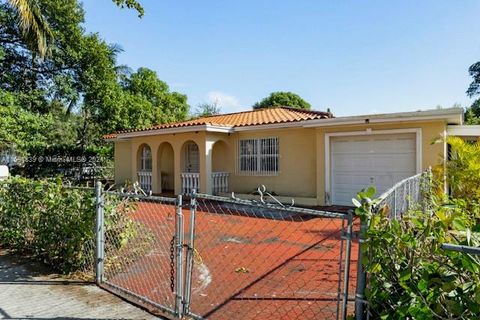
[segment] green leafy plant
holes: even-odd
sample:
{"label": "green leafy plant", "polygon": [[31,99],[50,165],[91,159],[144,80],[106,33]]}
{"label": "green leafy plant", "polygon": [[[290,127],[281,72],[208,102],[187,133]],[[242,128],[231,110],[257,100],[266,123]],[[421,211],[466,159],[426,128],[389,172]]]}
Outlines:
{"label": "green leafy plant", "polygon": [[450,243],[474,246],[480,246],[480,225],[477,218],[480,207],[470,205],[464,199],[454,199],[445,204],[442,199],[432,199],[432,210],[424,211],[419,207],[411,210],[403,215],[401,219],[397,220],[388,218],[388,207],[375,211],[379,199],[373,199],[376,189],[370,188],[359,193],[357,198],[353,201],[356,207],[356,212],[367,225],[365,236],[365,254],[362,263],[368,275],[368,283],[365,295],[372,318],[389,319],[476,319],[480,317],[480,257],[467,254],[447,251],[441,248],[442,243]]}
{"label": "green leafy plant", "polygon": [[3,182],[0,191],[0,245],[20,253],[30,254],[46,262],[61,271],[68,272],[82,267],[90,257],[84,256],[84,244],[94,237],[95,205],[94,191],[82,189],[67,189],[62,186],[60,179],[53,182],[28,180],[24,178],[11,178],[10,180]]}
{"label": "green leafy plant", "polygon": [[[0,182],[0,246],[21,254],[27,254],[46,263],[62,273],[70,273],[78,271],[93,272],[95,247],[95,197],[93,189],[65,188],[61,180],[51,181],[42,180],[38,181],[16,177]],[[122,201],[118,196],[105,196],[104,203],[105,225],[109,253],[108,259],[117,259],[120,250],[128,250],[130,257],[135,257],[149,250],[152,238],[149,232],[138,223],[133,221],[131,214],[135,208],[134,203],[129,200]]]}
{"label": "green leafy plant", "polygon": [[450,146],[450,156],[447,162],[445,174],[451,191],[452,197],[464,199],[478,203],[480,196],[480,142],[469,142],[457,137],[447,137],[447,142]]}
{"label": "green leafy plant", "polygon": [[122,271],[139,258],[145,255],[154,248],[154,236],[151,231],[141,223],[131,218],[139,209],[140,202],[133,197],[120,199],[117,195],[106,195],[104,199],[105,221],[105,244],[106,258],[104,266],[105,270],[105,277],[109,278]]}

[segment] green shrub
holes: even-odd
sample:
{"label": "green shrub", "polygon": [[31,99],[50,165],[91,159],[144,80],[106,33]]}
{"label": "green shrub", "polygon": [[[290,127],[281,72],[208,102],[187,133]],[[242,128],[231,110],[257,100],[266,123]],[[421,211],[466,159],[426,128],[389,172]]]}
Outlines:
{"label": "green shrub", "polygon": [[[44,262],[63,273],[82,271],[92,273],[94,265],[95,243],[95,197],[93,189],[65,188],[60,180],[52,181],[36,181],[23,178],[12,178],[8,180],[0,182],[0,246],[21,254],[27,254]],[[133,200],[112,195],[105,195],[103,204],[105,217],[106,250],[108,251],[106,266],[122,259],[121,254],[129,254],[131,260],[150,250],[152,239],[151,233],[140,224],[131,220],[131,214],[136,208],[137,203]]]}
{"label": "green shrub", "polygon": [[372,215],[371,208],[379,200],[371,200],[375,190],[371,189],[360,193],[357,212],[368,224],[366,235],[366,254],[362,262],[368,275],[368,283],[365,296],[374,319],[480,319],[480,257],[462,253],[447,251],[441,248],[442,243],[449,243],[476,246],[480,246],[480,225],[477,218],[480,211],[480,206],[472,206],[462,199],[451,200],[448,204],[433,203],[433,211],[424,212],[419,209],[409,211],[400,220],[390,220],[386,209]]}
{"label": "green shrub", "polygon": [[64,188],[59,180],[52,182],[30,180],[23,178],[13,178],[3,182],[0,191],[0,245],[20,253],[30,254],[53,266],[57,269],[66,273],[80,268],[93,259],[86,255],[86,245],[91,245],[94,238],[95,210],[95,198],[92,190],[82,189]]}
{"label": "green shrub", "polygon": [[448,137],[447,142],[450,146],[450,156],[447,162],[445,175],[450,188],[452,197],[468,200],[471,203],[480,203],[480,142],[468,142],[458,137]]}

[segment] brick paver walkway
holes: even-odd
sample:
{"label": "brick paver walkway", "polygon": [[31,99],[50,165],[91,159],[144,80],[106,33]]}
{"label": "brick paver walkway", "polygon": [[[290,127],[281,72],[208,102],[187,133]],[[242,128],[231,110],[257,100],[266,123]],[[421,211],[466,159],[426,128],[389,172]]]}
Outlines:
{"label": "brick paver walkway", "polygon": [[23,259],[10,256],[5,252],[0,250],[0,319],[67,319],[71,320],[80,319],[159,319],[152,315],[93,285],[78,281],[73,281],[51,273],[42,265]]}

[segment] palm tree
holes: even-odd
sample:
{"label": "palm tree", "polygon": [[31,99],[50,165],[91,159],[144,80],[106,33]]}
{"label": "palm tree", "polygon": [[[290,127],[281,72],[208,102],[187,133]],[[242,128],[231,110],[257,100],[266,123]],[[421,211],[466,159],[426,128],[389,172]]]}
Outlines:
{"label": "palm tree", "polygon": [[[38,0],[7,0],[17,13],[19,25],[25,40],[30,50],[37,54],[41,59],[50,54],[51,45],[53,41],[53,33],[47,21],[41,11]],[[112,0],[118,7],[126,7],[130,9],[135,9],[138,13],[139,17],[142,17],[144,13],[144,9],[137,0]]]}
{"label": "palm tree", "polygon": [[48,23],[42,14],[37,0],[7,0],[15,10],[17,14],[19,26],[21,30],[26,43],[30,50],[37,53],[40,58],[42,59],[50,53],[50,47],[53,40],[53,33]]}

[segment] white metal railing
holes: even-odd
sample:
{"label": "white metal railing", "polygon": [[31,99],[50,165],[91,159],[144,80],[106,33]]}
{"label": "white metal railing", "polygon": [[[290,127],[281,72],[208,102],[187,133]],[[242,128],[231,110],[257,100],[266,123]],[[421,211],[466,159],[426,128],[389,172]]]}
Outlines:
{"label": "white metal railing", "polygon": [[223,192],[224,193],[228,192],[228,181],[229,173],[227,172],[215,172],[213,173],[212,174],[212,190],[214,195],[216,195]]}
{"label": "white metal railing", "polygon": [[183,172],[182,174],[181,172],[182,190],[182,194],[191,194],[194,189],[199,191],[199,187],[200,175],[199,173]]}
{"label": "white metal railing", "polygon": [[140,185],[140,188],[146,192],[150,192],[152,189],[152,172],[150,171],[139,171],[137,172],[138,176],[138,180]]}
{"label": "white metal railing", "polygon": [[421,205],[422,207],[427,204],[428,199],[428,195],[431,191],[431,169],[424,172],[407,178],[402,180],[385,192],[379,197],[380,202],[376,204],[374,210],[387,209],[390,219],[397,219],[401,217],[403,213],[405,213],[415,205]]}

